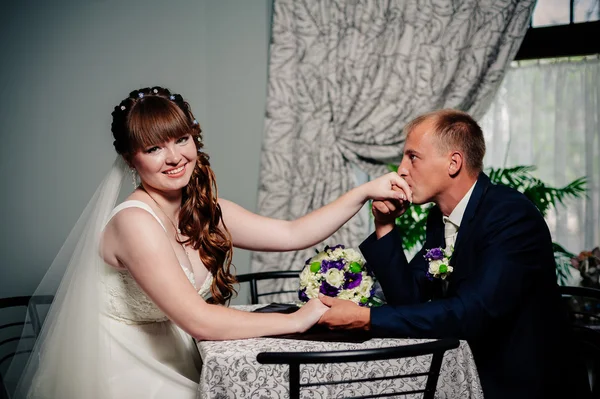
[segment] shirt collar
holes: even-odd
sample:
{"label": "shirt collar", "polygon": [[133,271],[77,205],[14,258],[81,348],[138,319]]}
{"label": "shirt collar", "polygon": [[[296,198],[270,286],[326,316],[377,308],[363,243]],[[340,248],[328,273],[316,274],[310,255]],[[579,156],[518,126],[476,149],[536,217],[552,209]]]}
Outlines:
{"label": "shirt collar", "polygon": [[443,217],[444,224],[448,220],[456,226],[457,228],[460,227],[466,208],[475,186],[477,182],[476,181],[465,195],[460,201],[448,217]]}

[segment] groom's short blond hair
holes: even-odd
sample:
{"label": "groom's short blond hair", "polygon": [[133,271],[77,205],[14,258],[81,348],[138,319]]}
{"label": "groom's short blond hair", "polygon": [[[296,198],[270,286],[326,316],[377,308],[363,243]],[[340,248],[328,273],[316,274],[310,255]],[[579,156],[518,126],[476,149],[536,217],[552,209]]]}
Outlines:
{"label": "groom's short blond hair", "polygon": [[433,126],[435,136],[438,138],[439,150],[445,152],[456,150],[460,150],[464,155],[467,168],[473,173],[478,174],[483,168],[483,159],[485,155],[486,147],[481,127],[478,124],[470,115],[464,112],[452,109],[441,109],[421,115],[410,122],[405,126],[404,130],[406,137],[420,124],[426,121],[431,121]]}

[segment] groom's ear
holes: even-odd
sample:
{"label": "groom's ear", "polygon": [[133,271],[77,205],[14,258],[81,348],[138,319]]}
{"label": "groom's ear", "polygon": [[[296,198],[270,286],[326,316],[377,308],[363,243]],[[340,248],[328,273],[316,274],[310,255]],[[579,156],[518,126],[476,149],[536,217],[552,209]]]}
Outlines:
{"label": "groom's ear", "polygon": [[464,158],[462,153],[458,151],[454,151],[453,153],[452,151],[450,158],[450,162],[448,166],[448,174],[452,177],[454,177],[459,173],[463,166]]}

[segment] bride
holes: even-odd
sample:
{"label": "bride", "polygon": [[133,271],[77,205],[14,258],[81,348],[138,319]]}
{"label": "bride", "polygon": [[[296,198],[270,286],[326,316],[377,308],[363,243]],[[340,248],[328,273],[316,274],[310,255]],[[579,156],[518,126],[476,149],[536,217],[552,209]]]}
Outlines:
{"label": "bride", "polygon": [[[112,129],[115,148],[119,156],[70,235],[35,294],[55,293],[55,299],[13,397],[70,399],[117,398],[196,398],[200,360],[191,337],[201,340],[228,340],[305,331],[317,322],[327,307],[313,299],[294,314],[259,314],[240,311],[223,306],[232,297],[236,280],[231,271],[232,246],[263,251],[287,251],[310,247],[327,238],[356,213],[368,199],[404,199],[405,182],[393,172],[353,189],[328,205],[294,221],[275,220],[254,214],[231,202],[218,197],[214,175],[203,147],[201,130],[188,104],[181,96],[161,87],[135,90],[113,110]],[[125,201],[115,207],[122,181],[131,173],[135,188]]]}

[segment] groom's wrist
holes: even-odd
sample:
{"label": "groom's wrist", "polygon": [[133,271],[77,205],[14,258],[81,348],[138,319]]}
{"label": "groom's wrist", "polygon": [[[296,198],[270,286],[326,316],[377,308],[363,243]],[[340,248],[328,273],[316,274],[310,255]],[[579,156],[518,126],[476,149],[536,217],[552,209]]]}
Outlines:
{"label": "groom's wrist", "polygon": [[375,222],[375,231],[377,239],[379,239],[383,237],[388,234],[394,229],[395,223],[379,223]]}
{"label": "groom's wrist", "polygon": [[371,324],[370,309],[371,308],[364,307],[360,307],[358,311],[357,320],[357,327],[364,330],[369,331],[371,327],[370,322]]}

